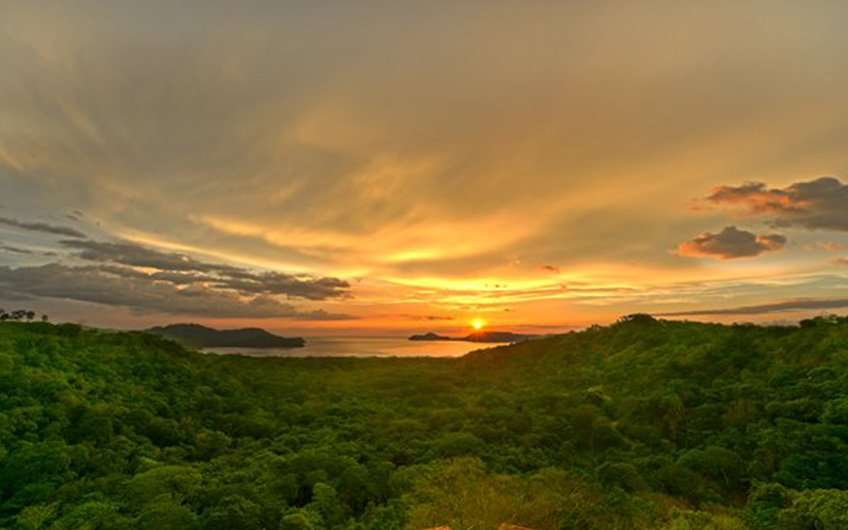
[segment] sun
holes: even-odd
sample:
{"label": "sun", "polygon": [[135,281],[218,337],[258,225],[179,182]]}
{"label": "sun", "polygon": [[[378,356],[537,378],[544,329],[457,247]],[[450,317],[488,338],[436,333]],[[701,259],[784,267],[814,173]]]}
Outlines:
{"label": "sun", "polygon": [[487,322],[481,318],[476,318],[471,321],[471,327],[476,330],[479,331],[483,329],[486,326]]}

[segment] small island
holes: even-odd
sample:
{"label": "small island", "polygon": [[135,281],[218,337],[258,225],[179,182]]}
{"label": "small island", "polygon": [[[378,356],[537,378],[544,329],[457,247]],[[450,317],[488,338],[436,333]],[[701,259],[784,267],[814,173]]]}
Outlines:
{"label": "small island", "polygon": [[443,341],[460,340],[451,337],[440,335],[433,332],[429,332],[425,334],[412,335],[409,338],[410,341]]}
{"label": "small island", "polygon": [[175,324],[150,328],[147,332],[174,340],[186,346],[197,348],[220,348],[233,347],[256,348],[297,348],[305,346],[305,339],[298,337],[291,338],[279,336],[260,328],[250,328],[219,330],[196,324]]}
{"label": "small island", "polygon": [[478,331],[463,337],[450,337],[431,332],[423,334],[413,335],[409,337],[409,341],[458,341],[482,343],[513,343],[526,341],[538,337],[537,335],[521,334],[503,331]]}

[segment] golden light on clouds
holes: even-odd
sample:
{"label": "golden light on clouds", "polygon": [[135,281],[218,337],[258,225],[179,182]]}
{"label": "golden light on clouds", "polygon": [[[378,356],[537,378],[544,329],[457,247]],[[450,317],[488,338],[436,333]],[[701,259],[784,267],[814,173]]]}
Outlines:
{"label": "golden light on clouds", "polygon": [[[120,1],[43,9],[23,2],[0,20],[0,171],[1,217],[18,222],[0,228],[4,246],[47,252],[0,254],[0,270],[18,274],[56,263],[83,275],[92,265],[60,239],[19,226],[34,220],[74,226],[96,241],[125,241],[245,268],[280,283],[280,273],[345,284],[345,297],[305,298],[275,282],[227,283],[247,321],[283,328],[363,330],[464,330],[477,317],[499,328],[542,332],[614,319],[622,313],[761,305],[770,300],[836,297],[848,271],[832,253],[848,245],[841,179],[822,194],[820,176],[844,173],[844,103],[848,38],[834,22],[845,17],[838,3],[804,9],[799,3],[662,4],[651,10],[629,5],[465,3],[449,10],[426,5],[386,5],[377,11],[361,4],[331,2],[321,8],[267,3],[226,8],[201,2],[154,6]],[[140,301],[167,289],[201,298],[222,287],[197,272],[160,271]],[[88,292],[71,292],[69,313],[107,320],[114,314]],[[129,304],[115,324],[161,318]],[[719,186],[737,193],[719,205],[704,200]],[[680,245],[697,240],[701,252],[679,253]],[[752,179],[766,186],[741,194]],[[764,312],[750,318],[781,318]]]}

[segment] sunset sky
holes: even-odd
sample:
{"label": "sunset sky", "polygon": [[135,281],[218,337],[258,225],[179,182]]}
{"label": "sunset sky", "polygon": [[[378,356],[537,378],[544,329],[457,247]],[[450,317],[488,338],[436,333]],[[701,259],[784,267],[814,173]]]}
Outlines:
{"label": "sunset sky", "polygon": [[185,320],[226,327],[250,325],[300,333],[404,333],[428,330],[459,332],[481,318],[492,328],[541,333],[566,330],[640,311],[701,320],[783,322],[817,314],[848,311],[848,4],[841,2],[699,2],[238,2],[11,2],[0,20],[0,308],[30,307],[59,319],[128,329]]}

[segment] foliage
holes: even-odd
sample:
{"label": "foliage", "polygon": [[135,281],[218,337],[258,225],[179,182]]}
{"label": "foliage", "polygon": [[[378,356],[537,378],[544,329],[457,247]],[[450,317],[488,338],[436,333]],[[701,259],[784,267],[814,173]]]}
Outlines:
{"label": "foliage", "polygon": [[476,352],[460,359],[264,359],[203,355],[149,334],[104,332],[73,325],[7,321],[0,325],[0,529],[363,529],[398,530],[450,524],[455,528],[488,529],[507,523],[538,529],[574,528],[665,529],[828,529],[848,526],[848,320],[836,317],[806,320],[801,327],[726,326],[664,321],[636,314],[613,325]]}

